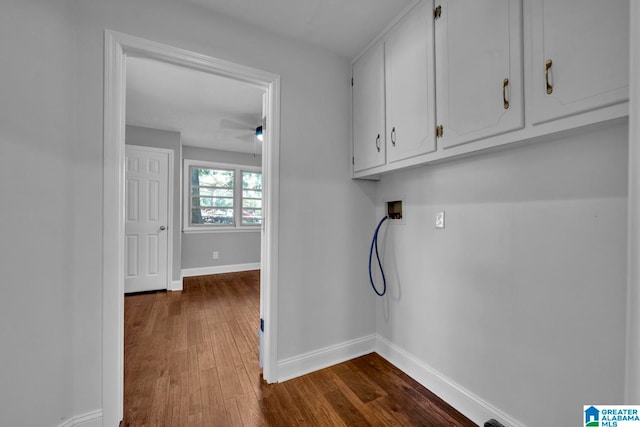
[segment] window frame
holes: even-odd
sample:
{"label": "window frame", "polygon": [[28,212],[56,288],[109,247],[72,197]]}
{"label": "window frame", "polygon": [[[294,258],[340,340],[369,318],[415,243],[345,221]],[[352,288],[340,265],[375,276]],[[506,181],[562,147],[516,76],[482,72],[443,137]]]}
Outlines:
{"label": "window frame", "polygon": [[[183,195],[182,199],[183,207],[183,232],[188,233],[244,232],[261,230],[264,219],[264,209],[261,224],[242,225],[242,172],[258,173],[262,174],[262,168],[258,166],[244,165],[189,159],[184,159],[183,166]],[[191,170],[194,168],[201,168],[233,171],[234,176],[233,199],[233,224],[191,224],[192,199]]]}

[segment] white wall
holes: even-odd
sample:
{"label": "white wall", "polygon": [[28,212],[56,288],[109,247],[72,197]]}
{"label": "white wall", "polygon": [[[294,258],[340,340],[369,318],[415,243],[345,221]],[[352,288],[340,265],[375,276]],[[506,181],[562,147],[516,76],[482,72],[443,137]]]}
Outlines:
{"label": "white wall", "polygon": [[[377,191],[378,206],[398,195],[406,195],[406,225],[392,225],[385,234],[385,264],[389,281],[389,296],[377,303],[377,330],[382,336],[490,404],[530,426],[539,424],[541,414],[554,425],[575,425],[583,404],[624,402],[624,380],[626,283],[627,133],[626,123],[530,145],[384,176]],[[446,214],[446,229],[434,230],[434,215],[443,209]]]}
{"label": "white wall", "polygon": [[[182,269],[189,273],[188,269],[197,269],[213,267],[231,266],[260,263],[260,251],[261,235],[260,231],[254,231],[248,232],[243,231],[237,232],[195,233],[185,233],[182,257]],[[219,258],[214,260],[212,256],[214,251],[218,252]]]}
{"label": "white wall", "polygon": [[255,156],[252,154],[204,148],[200,147],[184,146],[183,149],[183,155],[184,159],[201,160],[213,162],[246,165],[258,167],[262,167],[262,158],[261,153]]}
{"label": "white wall", "polygon": [[[256,231],[199,233],[183,233],[182,269],[187,269],[261,263],[260,262],[261,230]],[[260,167],[262,163],[261,155],[254,156],[253,154],[232,152],[196,147],[184,146],[184,159],[199,160],[212,162],[254,166]],[[219,258],[214,260],[212,256],[213,251],[219,252]]]}
{"label": "white wall", "polygon": [[77,136],[74,145],[75,204],[83,207],[85,215],[74,222],[74,245],[77,254],[73,271],[73,284],[78,303],[73,314],[77,325],[74,337],[75,375],[74,391],[75,413],[81,414],[101,407],[100,361],[101,357],[101,209],[103,78],[103,30],[107,28],[280,74],[282,87],[280,185],[279,316],[279,359],[288,357],[374,333],[374,305],[366,283],[366,257],[371,223],[374,219],[372,184],[350,181],[349,145],[350,125],[350,65],[348,60],[312,46],[271,35],[183,2],[163,0],[83,0],[77,2],[74,12],[77,17]]}
{"label": "white wall", "polygon": [[182,179],[180,166],[182,162],[181,157],[182,150],[180,133],[156,129],[127,125],[125,133],[125,144],[161,148],[173,150],[173,198],[174,206],[172,207],[173,223],[169,228],[173,235],[172,281],[177,281],[181,279],[181,239],[182,235],[181,231],[182,227],[181,222],[181,185]]}
{"label": "white wall", "polygon": [[[72,97],[74,90],[75,59],[73,21],[66,2],[61,0],[44,1],[3,0],[0,9],[0,186],[0,280],[2,292],[0,299],[0,426],[47,426],[59,424],[72,413],[73,405],[72,333],[73,291],[71,278],[74,255],[72,221],[83,214],[72,209],[73,188],[71,147],[74,123]],[[94,225],[100,229],[99,217]]]}

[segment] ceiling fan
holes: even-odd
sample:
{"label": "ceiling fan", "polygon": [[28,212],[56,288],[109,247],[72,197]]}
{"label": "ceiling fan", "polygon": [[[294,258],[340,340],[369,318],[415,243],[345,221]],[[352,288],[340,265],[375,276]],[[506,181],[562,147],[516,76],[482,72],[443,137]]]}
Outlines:
{"label": "ceiling fan", "polygon": [[[257,126],[254,124],[250,124],[250,121],[245,122],[241,122],[225,118],[220,119],[220,129],[231,131],[235,133],[234,139],[235,138],[244,142],[256,142],[256,139],[261,142],[262,140],[263,128],[261,122]],[[251,122],[255,123],[252,119]]]}

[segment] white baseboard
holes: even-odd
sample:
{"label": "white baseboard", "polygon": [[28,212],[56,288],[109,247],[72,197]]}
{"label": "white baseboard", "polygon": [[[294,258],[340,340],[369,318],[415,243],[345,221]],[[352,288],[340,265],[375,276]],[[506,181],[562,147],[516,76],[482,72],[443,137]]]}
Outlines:
{"label": "white baseboard", "polygon": [[182,277],[178,280],[172,281],[170,282],[170,286],[168,289],[168,291],[182,291],[183,289],[183,284]]}
{"label": "white baseboard", "polygon": [[103,410],[97,410],[96,411],[73,417],[62,424],[58,427],[102,427],[102,422]]}
{"label": "white baseboard", "polygon": [[231,265],[211,266],[198,268],[194,268],[182,269],[182,277],[189,277],[206,275],[226,273],[239,272],[252,270],[256,270],[261,268],[261,264],[259,262],[257,263],[237,264]]}
{"label": "white baseboard", "polygon": [[483,400],[436,370],[416,358],[409,353],[378,335],[376,341],[375,351],[384,358],[438,396],[475,423],[481,426],[488,420],[493,418],[505,425],[511,427],[526,427],[523,423]]}
{"label": "white baseboard", "polygon": [[371,353],[375,350],[376,339],[376,335],[372,335],[360,338],[325,348],[283,360],[278,362],[277,369],[277,375],[279,383],[285,381],[358,357],[367,354]]}

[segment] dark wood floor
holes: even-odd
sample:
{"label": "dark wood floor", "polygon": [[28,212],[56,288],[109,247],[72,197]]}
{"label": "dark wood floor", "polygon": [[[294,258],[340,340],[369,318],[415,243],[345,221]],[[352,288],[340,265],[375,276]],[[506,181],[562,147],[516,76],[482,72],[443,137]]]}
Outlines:
{"label": "dark wood floor", "polygon": [[125,297],[125,350],[124,419],[121,426],[298,426],[476,426],[474,424],[419,384],[377,355],[372,354],[280,384],[269,385],[262,382],[258,362],[259,271],[185,278],[183,292],[165,292],[131,295]]}

